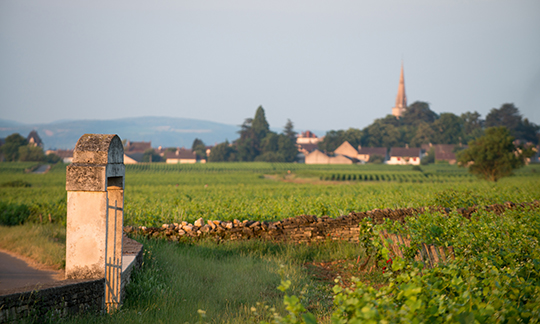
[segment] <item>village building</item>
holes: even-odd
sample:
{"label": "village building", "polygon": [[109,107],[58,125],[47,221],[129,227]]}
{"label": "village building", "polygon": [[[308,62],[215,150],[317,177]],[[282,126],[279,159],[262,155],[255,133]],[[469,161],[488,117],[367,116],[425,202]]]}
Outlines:
{"label": "village building", "polygon": [[351,158],[343,155],[330,156],[318,150],[315,150],[307,155],[305,158],[305,163],[308,164],[353,164],[357,161],[355,158]]}
{"label": "village building", "polygon": [[135,164],[143,162],[143,160],[144,152],[126,152],[128,153],[124,153],[124,164]]}
{"label": "village building", "polygon": [[298,136],[297,134],[296,144],[317,144],[324,139],[324,137],[318,138],[315,134],[308,130],[304,132],[301,132]]}
{"label": "village building", "polygon": [[398,119],[402,117],[406,109],[407,105],[407,99],[405,91],[404,76],[403,64],[402,63],[400,77],[397,96],[396,97],[396,103],[395,107],[392,108],[392,115],[394,115]]}
{"label": "village building", "polygon": [[135,142],[127,141],[125,145],[124,146],[125,152],[134,153],[143,153],[148,150],[152,149],[151,144],[151,142],[145,142],[143,141],[139,142]]}
{"label": "village building", "polygon": [[350,158],[357,159],[358,153],[358,152],[348,141],[344,141],[335,151],[334,149],[334,154],[337,155],[342,155]]}
{"label": "village building", "polygon": [[169,151],[165,152],[164,158],[167,164],[181,164],[188,163],[186,164],[202,163],[206,163],[206,159],[198,159],[196,153],[192,150],[180,148],[173,152]]}
{"label": "village building", "polygon": [[38,147],[43,148],[44,145],[36,130],[32,130],[29,134],[27,138],[28,143],[29,145]]}
{"label": "village building", "polygon": [[406,148],[395,147],[390,149],[389,159],[385,164],[396,165],[419,165],[422,157],[422,152],[421,148],[410,148],[406,147]]}
{"label": "village building", "polygon": [[360,146],[359,145],[357,159],[364,163],[368,163],[373,156],[379,156],[383,158],[382,162],[385,163],[388,159],[388,152],[387,148],[383,147],[362,147]]}

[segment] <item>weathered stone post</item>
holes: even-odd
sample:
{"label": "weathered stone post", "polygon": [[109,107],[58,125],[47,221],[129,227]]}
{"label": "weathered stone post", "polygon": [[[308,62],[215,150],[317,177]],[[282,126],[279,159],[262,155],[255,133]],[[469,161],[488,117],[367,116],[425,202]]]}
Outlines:
{"label": "weathered stone post", "polygon": [[85,279],[104,278],[106,259],[114,256],[120,260],[121,271],[124,189],[125,167],[123,160],[123,146],[118,135],[86,134],[81,136],[76,145],[72,164],[67,167],[66,179],[67,201],[66,263],[66,278],[73,279]]}

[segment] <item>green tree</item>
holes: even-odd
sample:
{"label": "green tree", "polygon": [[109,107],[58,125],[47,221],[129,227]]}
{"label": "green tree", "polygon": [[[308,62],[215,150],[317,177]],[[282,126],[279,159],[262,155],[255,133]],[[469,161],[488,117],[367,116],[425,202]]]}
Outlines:
{"label": "green tree", "polygon": [[19,148],[28,144],[27,140],[18,133],[10,134],[6,139],[4,144],[1,148],[4,155],[6,161],[14,162],[19,160]]}
{"label": "green tree", "polygon": [[404,125],[416,125],[421,121],[425,122],[429,124],[433,123],[437,118],[438,120],[438,115],[430,109],[429,103],[418,101],[414,102],[414,103],[407,107],[400,122]]}
{"label": "green tree", "polygon": [[19,147],[18,152],[19,157],[19,161],[23,161],[44,162],[46,159],[42,149],[40,147],[28,145],[24,145]]}
{"label": "green tree", "polygon": [[260,141],[270,132],[269,125],[266,119],[264,110],[262,106],[259,106],[256,111],[255,116],[252,121],[252,129],[254,134],[256,138]]}
{"label": "green tree", "polygon": [[460,166],[468,166],[470,172],[482,178],[495,182],[505,176],[511,175],[513,170],[523,166],[526,155],[519,152],[513,143],[514,138],[506,127],[492,127],[485,130],[484,136],[470,142],[468,148],[458,153],[458,159]]}
{"label": "green tree", "polygon": [[57,155],[53,153],[48,153],[46,157],[46,162],[51,164],[55,164],[59,162],[62,162],[62,158]]}
{"label": "green tree", "polygon": [[290,137],[285,134],[280,134],[278,140],[278,151],[279,155],[283,158],[283,162],[293,162],[295,161],[298,154],[298,149],[295,144],[295,143]]}
{"label": "green tree", "polygon": [[294,126],[293,122],[289,119],[287,119],[287,122],[285,126],[284,127],[283,134],[287,136],[293,143],[296,143],[296,134],[297,134],[294,130]]}
{"label": "green tree", "polygon": [[499,109],[493,108],[486,117],[485,126],[488,127],[494,127],[501,126],[505,127],[510,131],[513,137],[520,126],[522,121],[522,118],[519,112],[518,108],[515,107],[513,103],[504,103]]}
{"label": "green tree", "polygon": [[197,155],[198,158],[205,159],[207,158],[206,153],[206,146],[204,142],[201,139],[195,138],[192,145],[192,151],[194,151]]}
{"label": "green tree", "polygon": [[462,119],[463,127],[464,139],[465,144],[470,141],[483,135],[483,129],[485,121],[481,119],[481,115],[476,111],[474,112],[468,112],[461,114],[460,118]]}
{"label": "green tree", "polygon": [[209,162],[230,162],[238,160],[236,159],[237,152],[234,147],[230,145],[228,141],[214,146],[211,150],[208,159]]}
{"label": "green tree", "polygon": [[462,141],[463,137],[463,128],[462,119],[452,113],[442,113],[439,118],[432,123],[432,127],[434,132],[432,142],[439,144],[458,144]]}
{"label": "green tree", "polygon": [[234,142],[238,155],[238,160],[243,161],[254,161],[256,157],[262,153],[262,142],[266,136],[270,133],[269,125],[266,119],[264,109],[260,105],[256,111],[254,119],[247,118],[241,126],[239,133],[241,137]]}
{"label": "green tree", "polygon": [[434,148],[431,148],[423,158],[422,156],[421,163],[423,165],[425,165],[435,163],[435,153]]}
{"label": "green tree", "polygon": [[382,119],[376,119],[374,123],[366,127],[363,135],[362,146],[371,147],[389,147],[396,146],[402,144],[401,138],[401,134],[399,128],[391,124],[386,124]]}
{"label": "green tree", "polygon": [[431,126],[431,125],[425,122],[420,122],[417,126],[416,131],[414,136],[411,140],[410,143],[412,147],[418,147],[422,145],[423,144],[428,144],[432,142],[435,134],[435,132]]}
{"label": "green tree", "polygon": [[485,123],[486,127],[503,126],[510,130],[511,135],[525,142],[531,142],[538,145],[540,127],[531,122],[527,119],[523,120],[518,108],[512,103],[505,103],[498,109],[493,108],[486,117],[486,121]]}

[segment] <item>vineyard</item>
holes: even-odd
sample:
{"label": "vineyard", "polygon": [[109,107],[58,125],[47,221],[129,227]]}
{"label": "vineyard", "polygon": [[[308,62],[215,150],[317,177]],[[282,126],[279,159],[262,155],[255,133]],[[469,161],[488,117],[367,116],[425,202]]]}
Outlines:
{"label": "vineyard", "polygon": [[[456,204],[457,200],[450,197],[454,192],[461,196],[459,204],[474,205],[484,205],[514,201],[531,201],[540,198],[540,189],[537,185],[540,175],[538,166],[529,166],[518,171],[515,176],[493,183],[478,180],[467,173],[465,169],[447,165],[431,165],[416,171],[409,166],[363,165],[344,165],[340,166],[264,163],[223,163],[187,165],[155,164],[126,165],[125,225],[160,226],[164,223],[191,222],[199,218],[222,220],[244,219],[273,221],[304,214],[320,216],[327,215],[332,217],[379,208],[400,208],[447,204]],[[50,214],[52,221],[65,222],[66,203],[65,182],[65,165],[55,165],[48,174],[24,173],[33,166],[27,163],[0,163],[0,203],[27,206],[31,221],[45,220]]]}
{"label": "vineyard", "polygon": [[[198,321],[239,323],[265,321],[297,323],[320,321],[324,323],[369,322],[443,322],[470,323],[513,322],[536,323],[540,317],[540,211],[518,208],[500,213],[483,210],[467,218],[458,213],[426,213],[407,218],[405,223],[361,224],[360,245],[341,245],[336,242],[292,247],[270,242],[228,242],[217,244],[205,240],[171,245],[159,240],[146,240],[145,268],[135,277],[122,312],[111,317],[88,316],[68,320],[74,322],[115,322]],[[234,220],[275,221],[303,214],[335,217],[374,209],[437,206],[456,208],[518,202],[529,202],[540,199],[540,167],[533,164],[517,171],[515,175],[494,183],[480,180],[468,174],[466,169],[442,164],[423,166],[419,169],[408,166],[367,165],[341,166],[261,163],[218,163],[203,165],[170,165],[156,164],[127,165],[125,196],[125,225],[154,226],[198,219],[230,221]],[[36,166],[31,163],[0,163],[0,220],[5,225],[15,225],[22,222],[64,224],[66,211],[65,165],[56,165],[46,174],[28,173]],[[430,269],[415,261],[415,245],[452,246],[456,260]],[[315,280],[306,268],[307,264],[342,264],[339,274],[348,273],[361,279],[345,278],[330,292],[325,287],[329,283]],[[411,245],[402,258],[392,255],[376,238],[381,230],[410,237]],[[359,270],[358,260],[369,256],[376,267],[370,274]],[[280,273],[283,277],[281,288],[287,297],[276,293]],[[249,278],[247,287],[243,278]]]}

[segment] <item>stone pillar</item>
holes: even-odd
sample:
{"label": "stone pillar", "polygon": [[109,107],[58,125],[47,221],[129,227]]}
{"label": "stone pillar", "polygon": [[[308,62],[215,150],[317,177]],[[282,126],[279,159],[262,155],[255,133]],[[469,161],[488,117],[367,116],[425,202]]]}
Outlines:
{"label": "stone pillar", "polygon": [[[113,257],[116,253],[116,257],[122,259],[123,199],[125,172],[125,166],[123,162],[123,146],[120,139],[117,135],[85,134],[78,141],[74,150],[73,163],[67,167],[66,178],[67,203],[66,260],[66,279],[96,279],[105,277],[105,256]],[[116,212],[116,226],[114,226],[115,214]],[[109,220],[107,236],[107,218]],[[115,211],[115,201],[117,207]]]}

